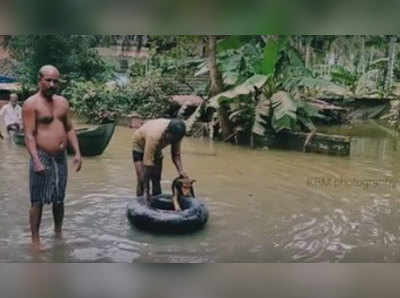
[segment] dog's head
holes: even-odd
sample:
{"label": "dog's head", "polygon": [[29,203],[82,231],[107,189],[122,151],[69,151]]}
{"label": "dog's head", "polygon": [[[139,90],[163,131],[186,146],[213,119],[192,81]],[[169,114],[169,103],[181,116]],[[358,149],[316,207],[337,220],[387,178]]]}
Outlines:
{"label": "dog's head", "polygon": [[175,178],[172,184],[172,191],[174,194],[176,190],[177,191],[179,195],[180,194],[186,197],[192,196],[194,197],[193,185],[196,180],[194,179],[188,178],[184,178],[178,177],[176,178]]}

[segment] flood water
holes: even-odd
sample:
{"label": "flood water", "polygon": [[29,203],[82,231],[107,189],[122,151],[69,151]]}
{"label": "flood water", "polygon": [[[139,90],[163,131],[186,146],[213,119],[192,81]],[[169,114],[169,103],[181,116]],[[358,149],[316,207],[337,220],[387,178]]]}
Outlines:
{"label": "flood water", "polygon": [[[51,207],[45,206],[41,228],[42,241],[48,250],[38,255],[31,253],[28,213],[30,207],[28,185],[28,155],[25,149],[8,141],[0,141],[0,262],[396,262],[400,260],[400,173],[398,141],[378,133],[352,138],[350,157],[339,157],[317,154],[275,150],[257,150],[226,144],[210,143],[206,140],[186,138],[183,144],[183,161],[186,171],[197,180],[195,191],[198,197],[204,200],[210,211],[209,221],[203,230],[189,235],[162,235],[141,231],[130,225],[126,216],[127,203],[134,196],[136,182],[131,159],[131,131],[125,127],[118,127],[105,153],[99,157],[85,158],[82,171],[75,173],[69,156],[70,171],[65,204],[64,240],[57,242],[54,238]],[[176,173],[167,149],[164,160],[163,189],[167,192]]]}

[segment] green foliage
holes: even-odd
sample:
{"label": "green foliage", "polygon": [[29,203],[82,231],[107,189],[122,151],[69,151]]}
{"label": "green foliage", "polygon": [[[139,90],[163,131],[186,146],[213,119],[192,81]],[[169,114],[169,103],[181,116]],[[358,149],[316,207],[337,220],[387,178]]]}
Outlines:
{"label": "green foliage", "polygon": [[278,41],[272,40],[270,40],[267,44],[264,50],[263,58],[261,66],[260,73],[267,75],[271,74],[272,76],[275,72],[276,66],[278,62],[281,57],[282,43]]}
{"label": "green foliage", "polygon": [[[263,50],[258,43],[248,43],[237,49],[226,50],[218,55],[225,84],[228,82],[236,87],[215,96],[209,100],[208,106],[217,109],[222,105],[228,112],[231,123],[236,129],[245,130],[262,136],[270,133],[272,128],[276,133],[285,129],[292,130],[298,129],[304,126],[310,129],[314,129],[311,117],[322,117],[316,109],[306,103],[294,101],[288,93],[276,91],[281,90],[294,90],[300,86],[304,87],[330,85],[335,85],[325,80],[313,78],[312,72],[305,67],[304,62],[299,52],[289,44],[288,38],[282,37],[269,39]],[[258,89],[262,88],[263,93],[258,95],[256,100],[254,85]]]}
{"label": "green foliage", "polygon": [[153,35],[149,37],[149,42],[152,55],[163,55],[168,56],[172,58],[179,59],[183,57],[191,57],[196,56],[196,54],[199,44],[204,42],[204,37],[196,35],[196,36],[187,35],[187,36]]}
{"label": "green foliage", "polygon": [[[272,130],[279,132],[285,129],[292,130],[299,129],[302,125],[310,129],[315,128],[310,118],[322,116],[313,107],[302,102],[294,101],[288,93],[276,91],[281,90],[293,90],[302,84],[306,86],[314,85],[333,84],[324,80],[317,80],[312,77],[312,72],[305,67],[304,62],[299,52],[289,44],[287,37],[270,38],[263,49],[259,43],[248,42],[238,48],[239,40],[232,37],[227,40],[225,50],[217,55],[219,68],[222,73],[225,85],[234,87],[211,98],[208,103],[208,107],[217,110],[223,108],[228,114],[235,131],[241,131],[247,134],[254,133],[261,136],[269,134]],[[261,88],[262,93],[258,94]]]}
{"label": "green foliage", "polygon": [[336,65],[331,72],[331,75],[332,81],[341,85],[348,86],[350,87],[351,91],[355,91],[357,81],[359,78],[357,74],[350,71],[339,65]]}
{"label": "green foliage", "polygon": [[282,82],[282,86],[284,90],[293,91],[297,88],[303,87],[312,89],[327,88],[325,89],[334,88],[341,88],[341,87],[329,81],[323,79],[305,76],[299,75],[295,75],[295,73],[294,72],[293,76],[288,76],[286,80]]}
{"label": "green foliage", "polygon": [[[240,84],[253,75],[258,73],[263,74],[259,71],[261,68],[261,61],[263,50],[259,41],[255,36],[231,36],[220,41],[217,47],[218,51],[217,56],[217,66],[222,75],[224,86],[229,87]],[[208,63],[207,59],[203,59],[203,61],[198,64],[195,76],[199,76],[208,72]]]}
{"label": "green foliage", "polygon": [[267,131],[270,127],[270,118],[272,110],[271,103],[271,101],[264,95],[266,94],[261,94],[258,96],[258,100],[254,113],[254,119],[252,129],[252,133],[256,134],[260,136],[264,136],[267,132]]}
{"label": "green foliage", "polygon": [[24,84],[31,85],[36,85],[38,78],[38,71],[44,65],[51,64],[57,67],[66,80],[76,79],[91,80],[98,80],[103,81],[111,77],[111,70],[100,57],[94,48],[96,44],[96,37],[87,35],[68,35],[54,34],[52,35],[23,35],[13,36],[8,44],[9,48],[16,59],[21,62],[18,71],[17,79]]}
{"label": "green foliage", "polygon": [[271,101],[273,112],[272,121],[271,121],[273,129],[278,132],[284,129],[292,130],[295,129],[297,121],[297,117],[296,113],[297,109],[297,104],[287,93],[283,92],[278,92],[271,97]]}
{"label": "green foliage", "polygon": [[305,127],[310,131],[316,129],[312,121],[312,118],[324,118],[324,116],[320,114],[318,109],[303,101],[297,101],[293,100],[289,94],[285,92],[280,91],[275,94],[271,97],[271,103],[273,111],[271,122],[273,128],[275,132],[279,132],[283,130],[301,130],[303,125]]}
{"label": "green foliage", "polygon": [[240,131],[244,134],[249,134],[252,128],[252,124],[254,121],[254,97],[252,93],[247,95],[240,95],[232,99],[222,97],[220,100],[222,106],[225,106],[229,112],[228,117],[234,126],[236,131]]}
{"label": "green foliage", "polygon": [[248,43],[254,38],[253,36],[245,35],[234,35],[226,37],[222,40],[219,41],[217,45],[217,52],[221,52],[227,50],[233,50],[241,48],[244,45]]}
{"label": "green foliage", "polygon": [[220,41],[217,46],[217,50],[218,52],[223,51],[230,49],[237,49],[244,45],[243,44],[242,40],[241,42],[240,36],[230,36]]}
{"label": "green foliage", "polygon": [[230,99],[234,100],[241,95],[249,95],[255,91],[255,87],[258,89],[262,88],[268,79],[268,76],[260,75],[255,75],[250,78],[241,84],[236,86],[236,87],[219,94],[209,99],[208,107],[213,108],[216,110],[218,109],[222,99],[226,102]]}
{"label": "green foliage", "polygon": [[100,82],[90,81],[83,82],[81,81],[72,81],[70,85],[64,90],[63,95],[69,99],[73,109],[79,116],[87,118],[89,122],[97,123],[101,121],[103,116],[107,113],[119,115],[126,115],[133,111],[137,112],[146,118],[169,117],[168,112],[171,107],[171,103],[168,97],[176,91],[172,88],[176,85],[167,79],[161,77],[160,73],[153,73],[142,78],[138,78],[133,81],[125,88],[121,88],[111,84],[104,84]]}

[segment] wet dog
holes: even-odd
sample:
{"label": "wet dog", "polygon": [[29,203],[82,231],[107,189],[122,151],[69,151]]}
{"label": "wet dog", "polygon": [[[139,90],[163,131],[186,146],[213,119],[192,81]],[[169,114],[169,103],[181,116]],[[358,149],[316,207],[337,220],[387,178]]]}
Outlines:
{"label": "wet dog", "polygon": [[180,211],[182,210],[179,203],[182,196],[183,197],[190,197],[194,198],[195,196],[193,188],[193,184],[196,180],[189,178],[183,178],[180,176],[176,178],[175,178],[172,183],[172,198],[175,212],[176,211]]}

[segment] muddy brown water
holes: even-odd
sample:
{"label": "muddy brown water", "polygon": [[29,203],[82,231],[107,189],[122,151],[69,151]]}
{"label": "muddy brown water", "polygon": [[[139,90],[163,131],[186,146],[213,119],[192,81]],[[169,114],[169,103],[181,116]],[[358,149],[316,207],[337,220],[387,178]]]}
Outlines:
{"label": "muddy brown water", "polygon": [[[8,141],[0,141],[0,262],[396,262],[400,260],[400,174],[398,141],[379,133],[352,138],[351,156],[345,158],[317,154],[275,150],[257,150],[199,139],[185,138],[183,146],[183,161],[187,172],[197,180],[195,188],[196,194],[207,203],[210,213],[209,221],[203,230],[187,235],[157,235],[133,228],[126,218],[126,208],[129,201],[134,196],[136,184],[130,150],[131,131],[124,127],[118,127],[105,153],[99,157],[85,158],[82,171],[76,174],[71,166],[65,204],[64,241],[54,240],[51,210],[47,205],[44,211],[41,230],[42,240],[48,250],[38,255],[31,253],[28,220],[29,201],[28,182],[28,155],[25,149]],[[167,149],[165,154],[162,188],[167,192],[176,173]],[[347,131],[353,132],[358,129],[353,127]]]}

